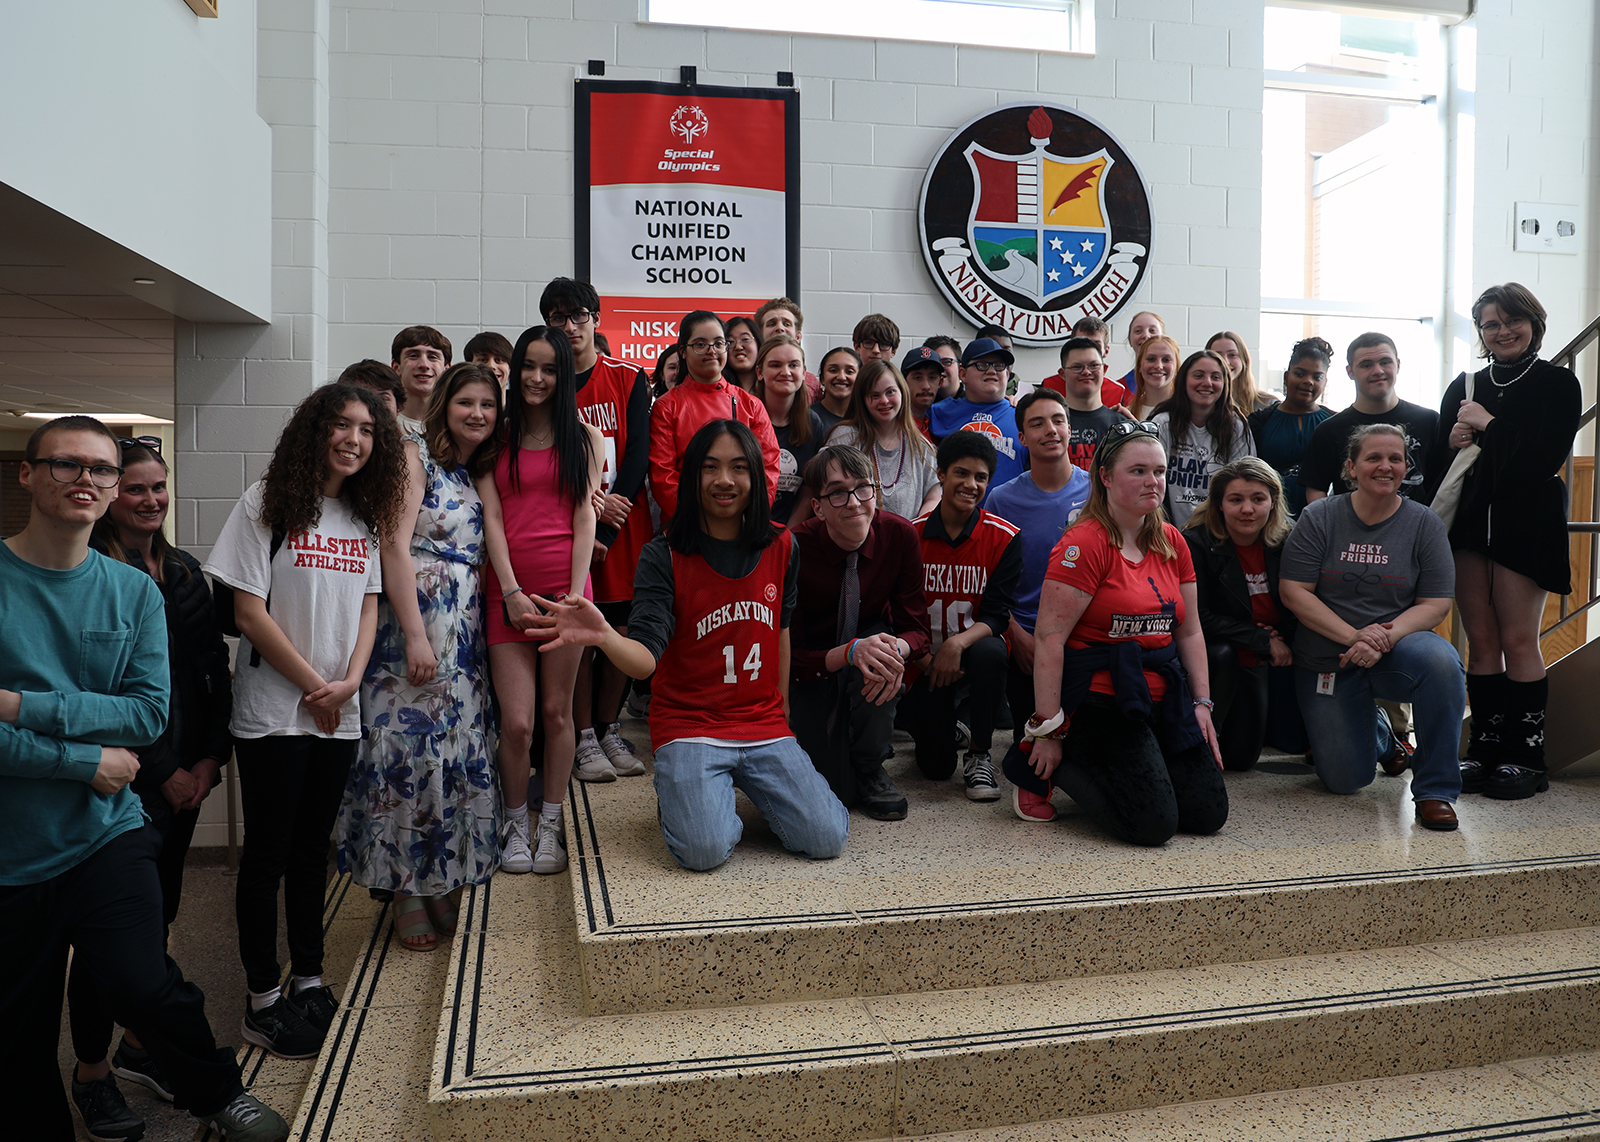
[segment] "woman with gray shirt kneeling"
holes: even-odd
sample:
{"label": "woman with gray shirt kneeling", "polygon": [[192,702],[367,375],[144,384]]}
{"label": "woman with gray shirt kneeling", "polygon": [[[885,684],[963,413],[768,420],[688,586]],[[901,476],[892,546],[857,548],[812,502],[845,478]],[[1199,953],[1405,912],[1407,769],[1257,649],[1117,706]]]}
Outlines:
{"label": "woman with gray shirt kneeling", "polygon": [[1465,702],[1464,671],[1455,649],[1432,630],[1447,616],[1454,591],[1454,565],[1444,525],[1436,514],[1399,494],[1406,471],[1405,441],[1400,427],[1378,424],[1360,428],[1349,438],[1343,476],[1354,489],[1351,495],[1325,498],[1307,506],[1285,546],[1280,575],[1281,600],[1301,620],[1293,648],[1298,697],[1320,779],[1334,793],[1352,793],[1373,781],[1378,760],[1394,753],[1394,737],[1374,698],[1413,703],[1418,744],[1412,763],[1412,792],[1418,824],[1433,830],[1454,830],[1458,823],[1453,807],[1462,787],[1457,752]]}

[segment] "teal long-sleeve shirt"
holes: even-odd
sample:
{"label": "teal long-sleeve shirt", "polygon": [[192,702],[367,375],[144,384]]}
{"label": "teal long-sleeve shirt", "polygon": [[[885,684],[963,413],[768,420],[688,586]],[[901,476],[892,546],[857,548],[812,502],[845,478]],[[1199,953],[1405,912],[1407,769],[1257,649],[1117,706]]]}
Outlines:
{"label": "teal long-sleeve shirt", "polygon": [[38,884],[72,868],[114,837],[140,827],[144,819],[138,798],[127,786],[110,797],[91,788],[103,746],[122,747],[137,751],[157,739],[167,721],[170,681],[165,613],[159,589],[147,574],[92,551],[78,567],[62,572],[22,562],[0,541],[0,687],[22,694],[17,724],[0,723],[0,805],[5,808],[6,826],[0,833],[0,885]]}

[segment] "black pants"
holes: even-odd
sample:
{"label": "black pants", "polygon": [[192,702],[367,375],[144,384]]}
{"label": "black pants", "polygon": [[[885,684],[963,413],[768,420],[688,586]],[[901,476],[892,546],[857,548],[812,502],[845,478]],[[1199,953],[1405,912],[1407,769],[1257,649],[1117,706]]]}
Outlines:
{"label": "black pants", "polygon": [[[181,893],[184,862],[199,815],[199,809],[174,812],[157,789],[153,795],[141,792],[141,800],[162,843],[156,862],[163,918],[163,949],[171,926],[176,917]],[[97,1063],[105,1059],[113,1032],[112,1001],[89,975],[86,957],[75,956],[69,969],[67,991],[69,1024],[76,1058],[86,1063]]]}
{"label": "black pants", "polygon": [[858,778],[875,773],[891,740],[898,697],[878,706],[863,697],[865,679],[857,668],[848,665],[843,672],[843,694],[839,674],[790,686],[790,722],[799,743],[841,802],[848,808],[858,802]]}
{"label": "black pants", "polygon": [[1206,644],[1210,682],[1210,694],[1215,704],[1213,715],[1225,769],[1237,771],[1250,770],[1257,763],[1264,743],[1268,721],[1268,668],[1265,664],[1249,667],[1241,664],[1238,649],[1230,642],[1208,640]]}
{"label": "black pants", "polygon": [[69,945],[103,989],[116,1021],[134,1028],[173,1082],[176,1105],[202,1115],[215,1112],[243,1091],[232,1052],[217,1047],[205,1014],[203,994],[164,952],[160,889],[155,866],[161,840],[149,826],[117,836],[69,870],[39,884],[0,887],[0,929],[8,934],[0,946],[0,1067],[14,1093],[3,1134],[9,1138],[70,1142],[76,1136],[57,1065],[62,991]]}
{"label": "black pants", "polygon": [[251,992],[264,993],[279,985],[282,971],[277,956],[277,897],[280,880],[283,884],[287,938],[293,975],[321,976],[323,948],[322,912],[329,866],[330,838],[358,742],[307,736],[274,736],[235,742],[245,830],[236,889],[236,910],[241,960]]}
{"label": "black pants", "polygon": [[1052,779],[1106,831],[1129,844],[1161,846],[1177,832],[1209,834],[1221,829],[1228,816],[1227,786],[1207,744],[1203,743],[1166,757],[1148,723],[1125,716],[1109,696],[1091,693],[1078,706],[1063,744],[1063,758]]}
{"label": "black pants", "polygon": [[[956,763],[955,726],[957,720],[956,685],[933,689],[928,676],[923,674],[902,696],[899,716],[914,739],[917,764],[924,775],[935,780],[947,779],[954,771]],[[997,713],[1006,699],[1007,673],[1007,653],[1004,641],[995,635],[977,640],[962,653],[960,661],[969,695],[968,715],[972,749],[983,753],[991,748]]]}

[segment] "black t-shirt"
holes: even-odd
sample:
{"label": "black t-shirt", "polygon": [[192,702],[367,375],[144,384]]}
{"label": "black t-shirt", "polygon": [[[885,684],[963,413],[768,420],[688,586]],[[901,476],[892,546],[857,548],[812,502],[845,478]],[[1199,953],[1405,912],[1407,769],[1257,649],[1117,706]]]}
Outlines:
{"label": "black t-shirt", "polygon": [[1124,419],[1123,415],[1113,409],[1104,406],[1091,411],[1068,410],[1070,434],[1068,449],[1069,460],[1076,466],[1085,470],[1090,470],[1094,451],[1100,441],[1112,426]]}
{"label": "black t-shirt", "polygon": [[1303,487],[1335,495],[1349,491],[1341,475],[1345,458],[1345,451],[1351,434],[1360,427],[1375,424],[1390,424],[1400,427],[1405,434],[1407,469],[1401,492],[1409,498],[1420,498],[1426,476],[1426,458],[1437,432],[1438,412],[1402,399],[1393,410],[1383,413],[1370,414],[1360,412],[1353,406],[1332,416],[1317,427],[1300,468],[1299,481]]}
{"label": "black t-shirt", "polygon": [[822,423],[815,409],[809,409],[808,413],[811,431],[806,445],[796,445],[791,442],[791,425],[772,426],[780,450],[778,486],[770,517],[776,522],[786,524],[801,493],[801,481],[806,466],[822,445],[824,436]]}

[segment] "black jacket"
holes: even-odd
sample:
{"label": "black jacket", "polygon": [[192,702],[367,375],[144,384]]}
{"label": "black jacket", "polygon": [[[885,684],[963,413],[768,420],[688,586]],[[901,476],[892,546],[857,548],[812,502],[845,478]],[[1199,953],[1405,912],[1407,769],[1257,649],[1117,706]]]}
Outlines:
{"label": "black jacket", "polygon": [[[1203,524],[1183,532],[1189,545],[1195,568],[1199,617],[1207,641],[1225,641],[1254,652],[1265,662],[1270,660],[1270,633],[1256,624],[1243,570],[1230,539],[1215,540]],[[1278,634],[1287,643],[1292,643],[1297,621],[1281,600],[1279,580],[1282,550],[1280,546],[1265,546],[1265,566],[1270,596],[1279,613]]]}
{"label": "black jacket", "polygon": [[[165,602],[171,677],[171,697],[166,731],[151,745],[137,751],[141,770],[132,785],[137,793],[159,795],[159,788],[177,768],[191,769],[201,758],[212,757],[225,766],[232,755],[233,741],[229,726],[233,701],[228,648],[216,627],[211,591],[198,562],[186,552],[174,549],[163,568],[165,582],[158,584]],[[132,552],[129,562],[148,573],[142,557]]]}

